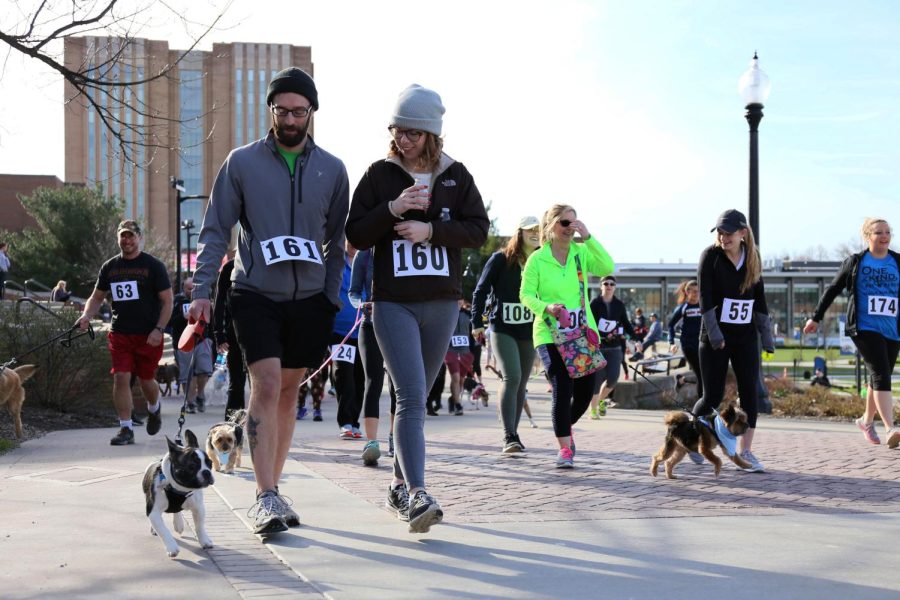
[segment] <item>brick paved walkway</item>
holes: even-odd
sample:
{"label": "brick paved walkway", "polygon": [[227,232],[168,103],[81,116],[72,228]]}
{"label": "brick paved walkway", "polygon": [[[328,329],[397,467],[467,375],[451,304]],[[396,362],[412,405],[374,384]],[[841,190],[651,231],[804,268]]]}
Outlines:
{"label": "brick paved walkway", "polygon": [[[676,481],[649,476],[649,458],[662,441],[662,426],[658,434],[598,431],[577,431],[576,469],[556,470],[551,434],[546,428],[525,437],[529,452],[521,458],[500,456],[495,432],[464,430],[458,432],[429,434],[427,472],[429,490],[442,504],[448,522],[468,523],[619,519],[744,514],[771,515],[794,511],[817,513],[900,512],[900,450],[868,446],[853,437],[837,433],[762,431],[756,451],[770,472],[760,475],[737,471],[729,461],[724,464],[721,476],[716,480],[709,464],[697,466],[685,460],[676,468]],[[389,460],[383,457],[377,469],[363,467],[359,458],[361,444],[337,440],[316,446],[300,444],[301,450],[291,456],[341,487],[374,504],[382,507],[390,477]]]}

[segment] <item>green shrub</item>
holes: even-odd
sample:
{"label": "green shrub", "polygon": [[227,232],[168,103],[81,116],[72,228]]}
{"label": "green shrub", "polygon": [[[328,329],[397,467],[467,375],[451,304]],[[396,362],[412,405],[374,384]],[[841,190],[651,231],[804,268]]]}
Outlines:
{"label": "green shrub", "polygon": [[[109,375],[112,362],[106,347],[106,333],[97,331],[95,341],[85,335],[73,341],[68,348],[58,341],[21,357],[16,365],[36,364],[39,368],[32,380],[26,383],[27,402],[64,412],[75,412],[82,408],[101,403],[108,405],[111,397],[112,379]],[[80,314],[72,308],[64,308],[57,313],[61,318],[57,318],[26,303],[19,304],[5,303],[0,306],[0,362],[4,363],[41,344],[69,328]]]}

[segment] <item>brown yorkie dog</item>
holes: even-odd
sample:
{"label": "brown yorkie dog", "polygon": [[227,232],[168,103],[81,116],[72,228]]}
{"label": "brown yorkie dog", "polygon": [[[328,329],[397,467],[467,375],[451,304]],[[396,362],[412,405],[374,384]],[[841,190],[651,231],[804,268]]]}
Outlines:
{"label": "brown yorkie dog", "polygon": [[[722,462],[712,451],[718,446],[722,446],[722,452],[740,468],[750,468],[750,464],[740,457],[739,452],[730,457],[716,435],[714,429],[713,418],[707,418],[708,427],[687,411],[673,411],[666,414],[664,421],[668,428],[665,440],[657,454],[653,456],[650,468],[651,475],[656,476],[660,462],[665,461],[666,478],[675,479],[673,472],[674,468],[688,452],[698,452],[714,465],[716,478],[720,474]],[[719,413],[729,432],[736,437],[743,435],[748,428],[747,415],[733,400],[721,406]]]}

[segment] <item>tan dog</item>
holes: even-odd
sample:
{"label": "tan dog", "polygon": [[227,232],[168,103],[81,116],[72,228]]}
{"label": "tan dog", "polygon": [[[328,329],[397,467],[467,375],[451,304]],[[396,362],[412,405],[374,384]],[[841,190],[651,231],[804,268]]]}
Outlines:
{"label": "tan dog", "polygon": [[243,447],[244,429],[248,414],[246,410],[242,409],[233,413],[226,422],[215,424],[210,428],[206,443],[207,453],[211,460],[215,471],[222,472],[229,474],[233,473],[235,467],[240,467]]}
{"label": "tan dog", "polygon": [[15,435],[20,440],[23,436],[23,427],[21,417],[21,411],[25,397],[25,392],[22,383],[32,377],[38,367],[34,365],[24,365],[15,369],[3,368],[0,372],[0,406],[5,404],[14,421]]}

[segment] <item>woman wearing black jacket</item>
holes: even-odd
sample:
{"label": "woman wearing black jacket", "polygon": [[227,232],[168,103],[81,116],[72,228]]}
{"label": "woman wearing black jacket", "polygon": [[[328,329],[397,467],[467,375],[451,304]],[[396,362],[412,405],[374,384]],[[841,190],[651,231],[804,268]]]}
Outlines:
{"label": "woman wearing black jacket", "polygon": [[757,340],[762,339],[762,347],[768,351],[775,351],[761,273],[761,263],[752,233],[743,214],[732,208],[722,213],[712,231],[716,231],[716,242],[701,253],[698,274],[702,320],[700,333],[699,358],[704,394],[694,406],[694,414],[700,417],[708,416],[716,410],[723,399],[729,361],[735,373],[741,406],[748,416],[749,429],[741,438],[741,457],[752,466],[749,471],[764,472],[764,467],[751,451],[758,415],[758,383],[760,359]]}
{"label": "woman wearing black jacket", "polygon": [[863,222],[862,235],[868,249],[847,258],[838,273],[821,298],[812,317],[803,328],[805,333],[814,333],[832,302],[844,289],[849,291],[846,326],[846,333],[853,340],[870,373],[865,414],[855,422],[868,442],[876,445],[881,443],[874,426],[876,409],[886,428],[886,443],[889,448],[896,448],[900,443],[900,429],[894,427],[891,388],[891,378],[900,348],[900,322],[898,316],[900,305],[900,254],[889,249],[892,237],[890,225],[884,219],[870,218]]}
{"label": "woman wearing black jacket", "polygon": [[468,169],[443,152],[442,127],[443,104],[438,93],[414,84],[402,91],[388,125],[392,140],[387,158],[371,164],[355,189],[345,227],[347,240],[358,249],[374,248],[372,314],[375,335],[389,374],[396,387],[397,409],[394,424],[395,456],[392,481],[389,486],[387,504],[403,520],[408,520],[411,533],[424,533],[443,519],[441,505],[426,492],[424,423],[426,411],[426,397],[442,363],[460,312],[456,301],[462,297],[462,248],[478,248],[486,241],[489,222],[482,198]]}
{"label": "woman wearing black jacket", "polygon": [[[677,291],[678,305],[674,311],[668,323],[670,345],[670,352],[674,354],[680,348],[691,370],[697,376],[697,397],[703,397],[703,388],[699,362],[699,342],[701,318],[701,311],[699,301],[699,287],[696,280],[688,280],[679,285]],[[681,328],[680,339],[676,344],[676,329],[680,322]]]}
{"label": "woman wearing black jacket", "polygon": [[535,353],[532,341],[533,313],[520,302],[521,271],[528,257],[540,244],[540,221],[534,216],[520,218],[516,232],[503,250],[496,252],[488,259],[474,292],[472,307],[473,335],[477,338],[484,335],[483,314],[486,306],[490,303],[491,345],[497,358],[501,376],[500,399],[500,413],[504,434],[503,453],[507,454],[525,451],[517,431],[526,396],[526,388]]}

